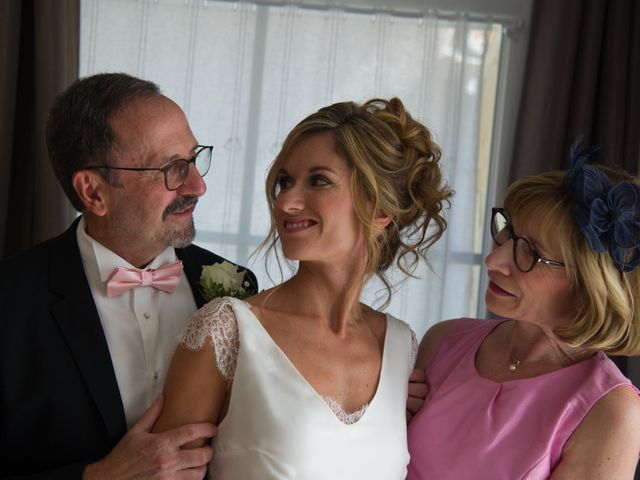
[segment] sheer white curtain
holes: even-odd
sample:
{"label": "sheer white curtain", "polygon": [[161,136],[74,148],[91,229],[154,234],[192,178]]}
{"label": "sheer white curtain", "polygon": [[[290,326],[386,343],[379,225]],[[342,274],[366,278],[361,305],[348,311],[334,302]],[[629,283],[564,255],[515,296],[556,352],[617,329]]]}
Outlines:
{"label": "sheer white curtain", "polygon": [[[400,97],[412,114],[430,126],[443,150],[442,164],[448,182],[456,192],[448,217],[449,227],[444,238],[430,251],[431,270],[423,264],[417,272],[419,278],[400,283],[388,311],[409,322],[420,336],[428,326],[444,318],[477,314],[480,269],[482,257],[489,163],[500,44],[505,30],[500,24],[468,14],[433,11],[396,11],[378,8],[357,8],[285,3],[170,0],[83,0],[81,12],[81,76],[103,71],[124,71],[158,82],[166,94],[182,106],[200,143],[215,145],[212,169],[205,179],[209,188],[196,210],[197,243],[242,264],[269,230],[264,190],[265,173],[287,133],[301,118],[332,102],[348,100],[362,101],[372,97]],[[271,286],[261,257],[253,257],[248,263],[258,276],[262,289]],[[373,281],[364,293],[365,301],[375,304],[380,286]],[[273,277],[279,279],[277,268],[270,268]]]}

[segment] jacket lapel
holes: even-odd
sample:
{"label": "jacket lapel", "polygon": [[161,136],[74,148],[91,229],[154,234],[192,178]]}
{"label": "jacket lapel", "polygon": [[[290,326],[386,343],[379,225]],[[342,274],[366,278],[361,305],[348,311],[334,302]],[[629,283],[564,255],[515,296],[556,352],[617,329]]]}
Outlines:
{"label": "jacket lapel", "polygon": [[59,237],[56,246],[52,246],[52,254],[50,260],[50,290],[60,296],[59,301],[52,303],[50,310],[60,329],[71,351],[84,382],[104,421],[109,439],[114,444],[126,433],[126,422],[122,403],[108,347],[91,291],[86,278],[76,239],[77,221],[63,234]]}
{"label": "jacket lapel", "polygon": [[189,282],[194,299],[198,308],[201,308],[206,302],[202,295],[201,289],[198,283],[202,272],[202,265],[198,260],[197,255],[193,255],[192,249],[188,248],[179,248],[175,249],[176,255],[183,263],[185,274]]}

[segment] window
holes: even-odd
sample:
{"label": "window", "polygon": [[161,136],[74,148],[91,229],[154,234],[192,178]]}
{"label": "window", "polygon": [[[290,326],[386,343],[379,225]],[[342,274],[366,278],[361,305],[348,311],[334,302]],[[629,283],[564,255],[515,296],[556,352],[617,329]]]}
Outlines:
{"label": "window", "polygon": [[[422,264],[417,273],[420,278],[400,283],[388,311],[410,323],[419,336],[432,324],[445,318],[482,315],[482,264],[486,233],[486,214],[500,185],[499,151],[509,151],[509,92],[515,88],[508,83],[514,47],[513,35],[524,44],[520,30],[530,8],[529,1],[504,1],[505,9],[517,5],[520,11],[477,12],[463,9],[444,12],[436,2],[394,1],[392,10],[374,1],[338,5],[333,2],[237,2],[225,0],[83,0],[81,14],[81,76],[103,71],[124,71],[157,82],[166,94],[182,106],[199,142],[216,146],[211,171],[205,178],[209,189],[196,210],[197,243],[232,260],[249,265],[258,276],[262,289],[271,285],[260,256],[247,259],[269,229],[264,189],[265,173],[289,130],[301,119],[324,105],[345,100],[363,101],[372,97],[400,97],[413,116],[429,125],[443,151],[442,165],[447,181],[456,192],[448,217],[449,229],[430,252],[431,270]],[[365,288],[364,301],[375,304],[380,286],[373,282]],[[278,269],[271,264],[272,277],[279,282]]]}

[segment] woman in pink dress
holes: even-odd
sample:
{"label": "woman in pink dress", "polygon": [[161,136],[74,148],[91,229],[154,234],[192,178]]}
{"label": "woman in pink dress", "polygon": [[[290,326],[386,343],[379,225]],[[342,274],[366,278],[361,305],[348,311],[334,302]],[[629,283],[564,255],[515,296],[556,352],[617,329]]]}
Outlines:
{"label": "woman in pink dress", "polygon": [[456,319],[432,326],[420,344],[417,367],[423,368],[430,389],[425,404],[410,423],[408,434],[411,458],[408,479],[464,480],[469,479],[632,479],[640,450],[640,401],[637,391],[603,352],[630,356],[639,352],[640,328],[640,186],[626,173],[586,163],[594,149],[579,154],[577,146],[572,153],[572,166],[567,172],[555,171],[518,180],[508,189],[503,208],[494,208],[490,225],[495,247],[486,259],[490,282],[486,294],[486,306],[503,320]]}

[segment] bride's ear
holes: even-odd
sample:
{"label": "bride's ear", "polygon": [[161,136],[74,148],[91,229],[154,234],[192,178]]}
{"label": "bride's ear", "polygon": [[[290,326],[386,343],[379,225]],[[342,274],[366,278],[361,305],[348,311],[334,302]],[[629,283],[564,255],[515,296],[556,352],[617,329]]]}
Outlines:
{"label": "bride's ear", "polygon": [[376,214],[374,221],[374,227],[376,235],[382,233],[391,222],[392,219],[391,216],[379,210]]}

